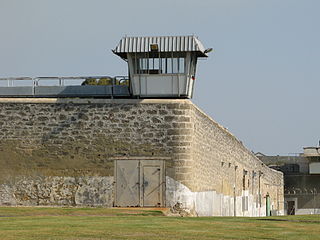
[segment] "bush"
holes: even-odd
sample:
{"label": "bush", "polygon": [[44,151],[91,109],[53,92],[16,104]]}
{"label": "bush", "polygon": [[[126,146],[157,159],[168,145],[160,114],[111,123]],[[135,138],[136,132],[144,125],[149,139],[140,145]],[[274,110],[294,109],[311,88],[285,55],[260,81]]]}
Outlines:
{"label": "bush", "polygon": [[89,79],[85,79],[84,83],[83,81],[81,85],[97,85],[98,83],[96,79],[92,78],[87,78]]}
{"label": "bush", "polygon": [[112,80],[114,79],[110,78],[102,78],[98,80],[98,84],[96,85],[112,85]]}
{"label": "bush", "polygon": [[81,85],[112,85],[112,80],[114,79],[110,78],[102,78],[98,79],[92,78],[87,78],[89,79],[85,79],[85,81],[83,81]]}

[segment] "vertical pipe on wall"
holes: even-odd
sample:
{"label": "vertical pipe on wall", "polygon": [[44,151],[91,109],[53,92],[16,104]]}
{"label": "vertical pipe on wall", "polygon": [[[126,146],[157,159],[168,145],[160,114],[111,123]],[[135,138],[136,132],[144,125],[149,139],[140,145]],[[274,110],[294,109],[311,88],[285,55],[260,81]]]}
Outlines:
{"label": "vertical pipe on wall", "polygon": [[258,188],[258,193],[259,195],[258,194],[259,205],[258,203],[259,209],[259,218],[261,215],[261,177],[262,173],[263,172],[259,171]]}
{"label": "vertical pipe on wall", "polygon": [[316,214],[316,190],[314,187],[313,192],[313,200],[314,214]]}
{"label": "vertical pipe on wall", "polygon": [[234,169],[235,169],[235,173],[234,186],[234,218],[236,215],[236,171],[238,167],[239,166],[235,166]]}
{"label": "vertical pipe on wall", "polygon": [[251,186],[252,184],[252,189],[251,193],[252,195],[252,205],[251,210],[252,208],[251,215],[252,216],[254,216],[254,179],[255,173],[256,172],[252,171],[252,181]]}

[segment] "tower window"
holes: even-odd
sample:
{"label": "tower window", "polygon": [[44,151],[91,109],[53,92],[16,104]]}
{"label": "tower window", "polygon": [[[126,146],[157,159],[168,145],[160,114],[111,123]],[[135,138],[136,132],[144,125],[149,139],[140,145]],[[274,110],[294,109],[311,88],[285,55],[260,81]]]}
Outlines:
{"label": "tower window", "polygon": [[185,72],[185,58],[179,57],[175,57],[169,58],[171,57],[161,58],[157,57],[153,57],[151,58],[137,58],[134,62],[136,71],[134,72],[137,74],[184,74]]}

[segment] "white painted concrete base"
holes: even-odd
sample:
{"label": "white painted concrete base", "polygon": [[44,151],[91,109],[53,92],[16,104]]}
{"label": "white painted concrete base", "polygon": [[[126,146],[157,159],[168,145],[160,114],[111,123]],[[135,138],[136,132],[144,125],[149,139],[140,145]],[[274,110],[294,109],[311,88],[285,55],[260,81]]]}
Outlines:
{"label": "white painted concrete base", "polygon": [[[236,199],[232,196],[227,196],[222,194],[215,191],[196,192],[192,192],[189,188],[177,181],[167,176],[166,179],[166,206],[171,207],[178,203],[184,208],[189,210],[199,216],[246,216],[250,217],[257,216],[266,216],[266,207],[264,203],[259,209],[257,202],[255,202],[252,194],[249,194],[249,191],[243,191],[242,196],[237,196]],[[248,200],[247,207],[243,206],[243,197],[247,197]],[[277,215],[282,215],[284,214],[278,211]],[[234,201],[236,204],[236,208],[234,208]]]}
{"label": "white painted concrete base", "polygon": [[313,209],[313,208],[311,209],[298,209],[296,210],[295,215],[305,215],[316,214],[320,214],[320,209],[318,208]]}

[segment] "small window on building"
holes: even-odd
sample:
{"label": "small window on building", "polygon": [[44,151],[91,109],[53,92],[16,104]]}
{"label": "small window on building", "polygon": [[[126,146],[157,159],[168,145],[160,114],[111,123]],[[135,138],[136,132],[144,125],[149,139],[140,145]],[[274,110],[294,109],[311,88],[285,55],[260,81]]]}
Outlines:
{"label": "small window on building", "polygon": [[179,58],[172,58],[172,73],[178,73],[178,69],[179,71],[178,67],[179,61],[178,62]]}
{"label": "small window on building", "polygon": [[160,69],[159,58],[149,58],[149,74],[158,74],[160,73]]}
{"label": "small window on building", "polygon": [[172,70],[172,59],[170,58],[168,58],[166,59],[167,63],[167,72],[165,73],[169,74],[172,74],[173,73]]}
{"label": "small window on building", "polygon": [[185,59],[183,58],[179,58],[179,68],[178,72],[183,74],[184,72],[185,74]]}
{"label": "small window on building", "polygon": [[166,74],[167,72],[167,61],[166,60],[168,59],[164,58],[161,58],[161,70],[163,74]]}
{"label": "small window on building", "polygon": [[144,58],[138,58],[133,61],[136,70],[135,71],[136,74],[184,74],[185,72],[185,58],[173,57],[159,57],[159,55],[154,55],[154,57],[151,57],[147,58],[147,56]]}
{"label": "small window on building", "polygon": [[137,65],[138,65],[137,68],[137,73],[140,74],[147,74],[148,72],[149,66],[149,62],[147,58],[140,58]]}
{"label": "small window on building", "polygon": [[243,176],[243,189],[244,191],[246,189],[245,184],[246,186],[245,175],[243,175]]}

